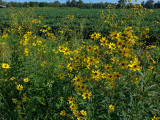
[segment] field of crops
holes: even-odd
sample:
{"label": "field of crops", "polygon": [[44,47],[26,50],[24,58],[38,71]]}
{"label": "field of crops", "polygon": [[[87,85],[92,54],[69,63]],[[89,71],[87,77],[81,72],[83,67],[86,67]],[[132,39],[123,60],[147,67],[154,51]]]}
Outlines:
{"label": "field of crops", "polygon": [[[89,9],[67,8],[62,9],[54,8],[35,8],[37,9],[33,9],[34,13],[34,15],[39,16],[43,16],[43,23],[53,28],[53,29],[55,33],[60,26],[59,22],[60,23],[64,20],[62,19],[68,15],[74,15],[74,19],[75,19],[73,24],[71,24],[71,27],[76,30],[79,31],[79,27],[82,22],[80,21],[84,21],[83,25],[84,29],[84,33],[83,34],[84,38],[89,38],[89,35],[93,32],[95,31],[100,32],[100,31],[103,32],[107,29],[103,28],[101,22],[99,25],[99,19],[101,15],[101,10],[97,9]],[[141,26],[145,27],[149,27],[151,35],[155,34],[160,33],[159,30],[160,31],[155,21],[160,21],[160,9],[155,9],[153,13],[143,16],[143,21],[141,24]],[[8,26],[10,10],[6,9],[0,9],[0,25],[3,25],[1,24]],[[119,19],[117,20],[121,21],[121,19],[126,18],[128,14],[125,12],[129,12],[131,11],[127,10],[124,12],[120,12],[119,13],[120,9],[116,9],[116,10],[110,12],[117,14],[119,16],[115,19]],[[21,10],[20,8],[16,8],[15,11],[17,11]],[[132,20],[136,21],[136,17],[133,17]],[[108,10],[102,10],[106,12]],[[25,9],[24,10],[25,12]]]}
{"label": "field of crops", "polygon": [[160,9],[146,9],[139,5],[132,5],[130,9],[112,9],[115,7],[107,8],[104,10],[93,9],[61,8],[10,8],[0,9],[0,120],[56,120],[160,120],[160,13]]}

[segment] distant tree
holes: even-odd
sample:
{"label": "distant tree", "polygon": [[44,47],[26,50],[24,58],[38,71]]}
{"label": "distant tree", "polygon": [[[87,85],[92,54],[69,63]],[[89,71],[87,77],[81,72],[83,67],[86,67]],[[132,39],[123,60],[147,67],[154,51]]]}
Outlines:
{"label": "distant tree", "polygon": [[6,4],[6,6],[7,8],[12,7],[13,7],[11,3],[10,2]]}
{"label": "distant tree", "polygon": [[125,4],[126,6],[127,0],[119,0],[118,3],[119,8],[121,5],[124,9]]}
{"label": "distant tree", "polygon": [[3,0],[0,0],[0,4],[1,6],[3,2],[1,1]]}
{"label": "distant tree", "polygon": [[0,5],[6,5],[8,3],[6,1],[0,0]]}
{"label": "distant tree", "polygon": [[71,3],[70,0],[67,0],[66,5],[67,7],[71,7]]}
{"label": "distant tree", "polygon": [[145,2],[143,1],[142,0],[141,4],[144,8],[145,6]]}
{"label": "distant tree", "polygon": [[119,0],[118,3],[119,4],[124,4],[128,1],[126,0]]}
{"label": "distant tree", "polygon": [[101,3],[103,2],[99,3],[99,5],[101,9],[105,9],[106,7],[105,3]]}
{"label": "distant tree", "polygon": [[97,3],[94,3],[92,6],[92,8],[97,9],[98,7]]}
{"label": "distant tree", "polygon": [[35,7],[39,7],[39,2],[35,2]]}
{"label": "distant tree", "polygon": [[25,2],[23,3],[23,7],[29,7],[29,3]]}
{"label": "distant tree", "polygon": [[23,4],[19,2],[20,3],[16,2],[10,2],[10,6],[13,7],[23,7]]}
{"label": "distant tree", "polygon": [[22,8],[23,7],[23,3],[19,2],[18,5],[18,7]]}
{"label": "distant tree", "polygon": [[40,2],[39,5],[39,7],[47,7],[48,4],[45,2]]}
{"label": "distant tree", "polygon": [[154,8],[160,8],[160,1],[158,1],[158,2],[154,4]]}
{"label": "distant tree", "polygon": [[34,7],[34,2],[32,1],[30,1],[29,4],[30,7]]}
{"label": "distant tree", "polygon": [[103,3],[105,4],[105,8],[106,7],[110,4],[107,2]]}
{"label": "distant tree", "polygon": [[93,8],[93,3],[84,3],[84,7],[85,9],[89,9]]}
{"label": "distant tree", "polygon": [[60,7],[61,3],[59,1],[55,1],[53,4],[53,7]]}
{"label": "distant tree", "polygon": [[67,7],[66,3],[62,3],[61,2],[60,7]]}
{"label": "distant tree", "polygon": [[77,3],[77,7],[79,8],[83,8],[84,6],[84,4],[82,0],[79,0]]}
{"label": "distant tree", "polygon": [[28,3],[30,7],[38,7],[40,5],[38,4],[40,3],[31,1]]}
{"label": "distant tree", "polygon": [[106,7],[104,3],[100,2],[101,3],[95,3],[93,4],[93,8],[98,9],[105,9]]}
{"label": "distant tree", "polygon": [[151,8],[150,9],[154,8],[154,0],[148,0],[145,4],[146,9],[147,8]]}
{"label": "distant tree", "polygon": [[127,6],[128,10],[132,4],[133,3],[128,3]]}
{"label": "distant tree", "polygon": [[71,7],[76,7],[77,5],[77,4],[76,0],[72,0],[71,3]]}

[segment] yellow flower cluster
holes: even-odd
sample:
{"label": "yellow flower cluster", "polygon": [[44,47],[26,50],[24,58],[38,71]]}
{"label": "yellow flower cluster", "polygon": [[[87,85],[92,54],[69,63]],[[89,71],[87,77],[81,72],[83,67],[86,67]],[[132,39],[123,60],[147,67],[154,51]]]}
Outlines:
{"label": "yellow flower cluster", "polygon": [[72,111],[73,115],[74,116],[67,114],[68,113],[64,110],[63,109],[60,113],[61,116],[71,116],[69,117],[73,119],[73,116],[77,118],[77,120],[88,120],[86,119],[87,113],[85,110],[78,111],[78,109],[77,111],[78,107],[75,103],[76,98],[71,96],[71,97],[68,98],[68,102],[70,105],[70,110]]}
{"label": "yellow flower cluster", "polygon": [[95,41],[96,40],[100,39],[101,36],[100,33],[93,32],[95,33],[91,35],[91,39],[92,37]]}

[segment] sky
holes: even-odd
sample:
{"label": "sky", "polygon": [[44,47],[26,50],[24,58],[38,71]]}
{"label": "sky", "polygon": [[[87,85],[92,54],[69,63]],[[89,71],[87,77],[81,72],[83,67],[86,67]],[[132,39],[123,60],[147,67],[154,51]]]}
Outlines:
{"label": "sky", "polygon": [[[117,0],[81,0],[85,3],[94,3],[105,2],[112,3],[116,3],[119,1]],[[9,1],[20,2],[27,2],[32,1],[45,2],[53,2],[57,0],[2,0],[2,1],[11,2]],[[136,0],[131,0],[131,3],[133,3],[139,4],[143,1],[147,2],[146,1],[148,0],[137,0],[137,2],[134,1]],[[58,1],[62,3],[66,3],[67,0],[58,0]],[[154,0],[154,2],[156,2],[160,1],[160,0]],[[79,0],[75,0],[77,1]],[[70,1],[71,1],[72,0],[70,0]]]}

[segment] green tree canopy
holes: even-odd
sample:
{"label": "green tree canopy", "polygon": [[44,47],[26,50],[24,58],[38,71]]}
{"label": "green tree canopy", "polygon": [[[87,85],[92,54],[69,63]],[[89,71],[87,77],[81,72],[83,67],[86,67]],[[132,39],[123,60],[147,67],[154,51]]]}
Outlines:
{"label": "green tree canopy", "polygon": [[82,0],[79,0],[77,3],[77,7],[79,8],[83,8],[84,4]]}
{"label": "green tree canopy", "polygon": [[0,0],[0,4],[1,6],[3,2],[1,1],[3,0]]}
{"label": "green tree canopy", "polygon": [[71,7],[76,7],[77,5],[77,4],[76,0],[72,0],[71,3]]}
{"label": "green tree canopy", "polygon": [[149,0],[145,3],[145,7],[148,8],[154,8],[154,0]]}

